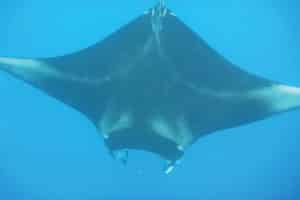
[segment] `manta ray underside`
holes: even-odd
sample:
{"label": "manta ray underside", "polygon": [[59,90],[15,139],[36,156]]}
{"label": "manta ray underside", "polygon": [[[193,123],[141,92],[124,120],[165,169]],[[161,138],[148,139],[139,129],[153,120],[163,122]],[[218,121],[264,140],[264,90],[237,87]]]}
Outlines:
{"label": "manta ray underside", "polygon": [[123,27],[99,43],[75,53],[59,57],[35,59],[0,57],[0,69],[24,80],[79,111],[92,121],[102,135],[108,148],[113,155],[121,150],[135,149],[149,151],[157,154],[168,161],[169,165],[166,172],[170,171],[177,160],[181,158],[185,150],[195,142],[200,137],[218,130],[229,128],[265,118],[274,114],[296,108],[300,106],[300,89],[273,82],[246,72],[228,61],[211,48],[196,34],[167,9],[162,2]]}

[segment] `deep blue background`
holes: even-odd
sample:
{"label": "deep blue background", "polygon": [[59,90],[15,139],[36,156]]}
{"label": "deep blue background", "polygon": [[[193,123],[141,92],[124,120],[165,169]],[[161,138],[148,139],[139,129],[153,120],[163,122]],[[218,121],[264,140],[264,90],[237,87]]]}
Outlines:
{"label": "deep blue background", "polygon": [[[279,199],[290,200],[300,199],[300,156],[300,111],[289,112],[273,118],[245,126],[216,133],[202,139],[188,150],[182,164],[168,177],[161,172],[162,161],[152,154],[140,152],[131,152],[127,168],[111,159],[92,124],[77,112],[19,80],[15,79],[0,71],[0,199],[33,199],[52,200],[136,199],[140,198],[147,199],[184,199],[275,200]],[[299,26],[300,14],[297,0],[253,0],[249,1],[235,0],[198,0],[182,1],[168,0],[169,7],[186,23],[228,59],[250,72],[289,84],[300,86],[300,31]],[[66,1],[60,0],[45,1],[35,0],[1,0],[0,9],[0,56],[29,57],[56,56],[72,52],[95,43],[139,15],[146,9],[155,4],[155,0],[142,1],[138,0],[119,1],[115,0]]]}

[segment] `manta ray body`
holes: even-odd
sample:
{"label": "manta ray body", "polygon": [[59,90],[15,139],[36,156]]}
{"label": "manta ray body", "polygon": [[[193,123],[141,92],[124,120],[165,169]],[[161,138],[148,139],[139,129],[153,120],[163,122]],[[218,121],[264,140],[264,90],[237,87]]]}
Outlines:
{"label": "manta ray body", "polygon": [[[0,69],[33,85],[77,110],[87,117],[97,128],[110,152],[117,158],[123,150],[133,149],[154,152],[169,162],[167,173],[172,170],[175,164],[183,155],[186,149],[201,137],[218,130],[234,127],[268,117],[278,113],[300,107],[300,89],[269,80],[250,74],[228,61],[214,50],[170,11],[162,1],[157,5],[96,44],[77,52],[62,56],[49,58],[22,58],[0,57]],[[126,162],[127,151],[121,155],[122,160]]]}

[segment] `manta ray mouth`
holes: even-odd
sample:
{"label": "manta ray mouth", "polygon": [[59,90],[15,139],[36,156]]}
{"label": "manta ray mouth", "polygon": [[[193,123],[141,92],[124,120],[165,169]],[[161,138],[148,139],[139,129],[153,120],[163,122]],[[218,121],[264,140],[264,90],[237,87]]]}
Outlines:
{"label": "manta ray mouth", "polygon": [[141,133],[139,133],[132,129],[127,129],[125,130],[118,131],[111,133],[109,137],[105,139],[105,143],[108,149],[112,152],[127,150],[139,150],[151,152],[161,157],[166,160],[174,162],[178,160],[183,156],[184,152],[177,147],[179,146],[175,143],[150,131],[151,130]]}

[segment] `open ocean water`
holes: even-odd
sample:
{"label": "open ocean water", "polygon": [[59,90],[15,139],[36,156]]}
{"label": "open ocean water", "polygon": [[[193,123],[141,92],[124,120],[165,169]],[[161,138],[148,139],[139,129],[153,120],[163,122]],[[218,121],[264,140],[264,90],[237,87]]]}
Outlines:
{"label": "open ocean water", "polygon": [[[300,200],[300,110],[286,113],[241,127],[217,132],[201,139],[188,150],[180,166],[170,175],[165,175],[162,170],[163,162],[157,156],[143,152],[130,152],[128,165],[124,166],[111,158],[95,128],[87,119],[77,112],[29,85],[3,72],[0,73],[0,200],[94,200],[139,199],[220,200]],[[167,3],[174,13],[210,44],[214,48],[228,59],[242,68],[255,74],[291,85],[300,86],[300,3],[296,0],[229,0],[225,1],[213,0],[192,0],[182,1],[168,0]],[[75,0],[71,1],[61,0],[42,1],[36,0],[0,0],[0,56],[27,57],[45,57],[62,55],[82,49],[102,39],[136,17],[155,4],[155,0],[139,0],[107,1],[99,0],[83,1]]]}

